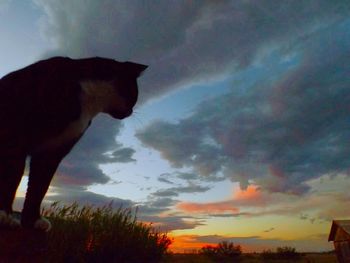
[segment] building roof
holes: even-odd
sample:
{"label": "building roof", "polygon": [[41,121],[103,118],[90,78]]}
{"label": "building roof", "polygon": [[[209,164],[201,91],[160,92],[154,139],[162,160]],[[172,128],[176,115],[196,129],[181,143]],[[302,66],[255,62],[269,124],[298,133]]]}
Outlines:
{"label": "building roof", "polygon": [[350,241],[350,220],[333,220],[331,230],[329,236],[328,241],[343,241],[345,240]]}

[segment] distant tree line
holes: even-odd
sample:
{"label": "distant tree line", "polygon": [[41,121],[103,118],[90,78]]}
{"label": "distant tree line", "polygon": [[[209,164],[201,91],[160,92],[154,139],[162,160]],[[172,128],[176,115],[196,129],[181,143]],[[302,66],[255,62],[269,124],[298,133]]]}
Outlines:
{"label": "distant tree line", "polygon": [[[199,253],[209,258],[215,262],[240,262],[242,258],[242,249],[240,245],[236,245],[232,242],[223,241],[219,243],[215,246],[209,245],[202,247]],[[296,248],[286,246],[282,247],[277,247],[276,251],[268,250],[264,250],[260,255],[261,260],[263,261],[284,260],[297,261],[302,258],[302,254],[297,252]]]}
{"label": "distant tree line", "polygon": [[217,244],[219,245],[214,246],[208,245],[201,248],[200,253],[206,256],[212,260],[216,262],[239,262],[242,253],[242,249],[240,245],[235,245],[235,244],[231,242],[224,241]]}
{"label": "distant tree line", "polygon": [[274,252],[270,250],[264,250],[260,255],[263,261],[264,260],[298,260],[301,258],[302,254],[298,253],[295,248],[287,246],[283,246],[285,247],[277,247],[276,252]]}

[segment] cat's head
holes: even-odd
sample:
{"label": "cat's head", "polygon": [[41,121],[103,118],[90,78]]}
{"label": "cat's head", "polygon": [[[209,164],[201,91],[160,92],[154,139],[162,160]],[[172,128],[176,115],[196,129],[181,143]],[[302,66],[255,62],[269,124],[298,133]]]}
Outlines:
{"label": "cat's head", "polygon": [[141,74],[147,67],[146,65],[139,64],[131,62],[125,62],[121,64],[121,70],[116,78],[112,82],[115,89],[116,93],[115,99],[112,99],[110,107],[107,112],[113,117],[118,119],[122,119],[130,116],[133,112],[133,108],[137,102],[138,96],[138,88],[137,79]]}
{"label": "cat's head", "polygon": [[148,66],[131,62],[119,62],[115,60],[102,58],[85,59],[85,66],[84,74],[92,75],[92,78],[105,83],[109,85],[101,85],[101,88],[112,89],[109,95],[108,104],[103,112],[110,114],[113,117],[119,119],[125,118],[131,115],[138,98],[138,90],[137,79]]}

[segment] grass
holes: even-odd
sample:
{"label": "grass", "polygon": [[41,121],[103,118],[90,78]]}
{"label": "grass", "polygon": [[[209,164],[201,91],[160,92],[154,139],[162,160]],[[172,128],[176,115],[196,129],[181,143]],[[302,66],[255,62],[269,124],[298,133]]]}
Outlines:
{"label": "grass", "polygon": [[[167,251],[171,242],[166,234],[158,232],[149,224],[145,224],[137,221],[136,212],[121,208],[116,211],[109,206],[98,208],[87,206],[80,207],[77,203],[67,206],[61,206],[55,202],[51,207],[43,211],[43,215],[49,218],[54,228],[46,234],[38,230],[20,229],[14,230],[0,229],[0,262],[53,263],[91,263],[98,262],[111,263],[116,262],[124,263],[144,262],[181,263],[204,263],[221,262],[209,258],[202,254],[172,254]],[[229,262],[254,263],[260,262],[283,263],[289,262],[328,263],[338,262],[334,253],[303,253],[300,259],[290,261],[277,258],[264,261],[261,254],[253,253],[251,254],[242,254],[237,260]]]}
{"label": "grass", "polygon": [[171,242],[167,235],[158,232],[153,229],[151,225],[138,222],[135,216],[130,209],[121,209],[114,211],[109,205],[101,208],[95,208],[91,206],[80,207],[76,203],[69,206],[60,206],[55,202],[49,209],[43,211],[43,213],[51,222],[53,226],[52,230],[48,234],[48,241],[47,256],[48,262],[85,262],[89,263],[98,262],[159,262],[162,258]]}

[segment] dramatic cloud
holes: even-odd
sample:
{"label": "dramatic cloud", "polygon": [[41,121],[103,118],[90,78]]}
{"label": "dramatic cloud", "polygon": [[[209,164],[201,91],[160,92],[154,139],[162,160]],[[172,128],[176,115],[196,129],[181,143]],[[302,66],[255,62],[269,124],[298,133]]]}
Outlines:
{"label": "dramatic cloud", "polygon": [[[176,167],[189,166],[208,179],[220,173],[246,187],[250,179],[272,191],[285,191],[301,193],[306,191],[305,180],[330,172],[344,172],[348,167],[348,126],[347,118],[349,97],[347,91],[348,82],[346,66],[350,57],[342,55],[349,53],[348,17],[350,6],[346,1],[327,1],[309,2],[289,1],[282,4],[273,0],[259,1],[202,1],[152,2],[103,0],[51,1],[35,0],[36,5],[46,13],[41,22],[44,35],[51,40],[57,49],[54,53],[76,57],[97,55],[138,61],[151,66],[140,80],[142,86],[140,100],[145,101],[186,84],[213,79],[262,63],[266,66],[271,62],[265,57],[278,56],[282,62],[296,55],[297,67],[278,74],[275,67],[274,78],[261,77],[265,80],[241,93],[236,89],[223,97],[203,103],[191,117],[176,124],[157,122],[137,135],[143,143],[158,150]],[[98,169],[98,164],[106,161],[102,154],[110,144],[95,148],[93,143],[113,137],[101,130],[98,138],[94,137],[81,144],[85,154],[72,153],[75,165],[68,160],[61,166],[62,182],[86,185],[93,183],[105,183],[109,178]],[[114,159],[123,162],[132,161],[133,149],[114,149]],[[89,163],[83,161],[88,151],[92,151]],[[76,174],[75,179],[65,178],[71,174]]]}
{"label": "dramatic cloud", "polygon": [[[190,167],[203,176],[222,173],[233,181],[239,181],[243,190],[252,181],[271,192],[304,193],[310,188],[304,183],[308,180],[327,174],[348,173],[350,165],[349,157],[350,149],[349,139],[350,131],[349,115],[350,91],[349,67],[350,61],[350,36],[349,31],[350,19],[320,28],[305,39],[300,39],[290,51],[293,56],[287,59],[278,52],[264,59],[261,65],[272,63],[268,69],[258,65],[252,70],[252,79],[256,73],[255,84],[237,86],[225,95],[208,100],[200,104],[192,115],[175,123],[157,121],[137,133],[137,137],[147,146],[157,150],[175,167]],[[275,77],[269,78],[272,69]]]}
{"label": "dramatic cloud", "polygon": [[36,4],[45,12],[42,22],[43,32],[57,47],[56,53],[77,57],[98,55],[116,58],[122,60],[134,60],[150,65],[142,81],[141,100],[146,100],[152,97],[161,95],[177,86],[198,81],[204,81],[224,74],[234,68],[243,68],[250,64],[261,52],[286,44],[291,44],[300,37],[307,38],[316,30],[331,23],[335,23],[348,15],[350,6],[346,1],[323,1],[311,2],[289,1],[282,3],[273,0],[259,1],[176,1],[156,2],[104,0],[100,1],[88,0],[67,1],[35,0]]}
{"label": "dramatic cloud", "polygon": [[[71,152],[63,161],[60,165],[56,175],[53,181],[52,185],[57,187],[72,188],[72,187],[84,189],[93,184],[103,184],[109,182],[110,178],[99,169],[99,165],[106,163],[121,162],[123,163],[133,161],[132,157],[134,150],[130,148],[124,148],[118,143],[116,141],[115,137],[120,132],[121,122],[104,115],[101,115],[92,122],[92,124],[84,135]],[[112,154],[105,154],[109,152]]]}
{"label": "dramatic cloud", "polygon": [[[222,222],[237,223],[230,231],[230,236],[184,236],[182,247],[197,248],[206,243],[217,243],[224,240],[237,243],[251,251],[286,245],[312,251],[316,245],[320,250],[331,249],[324,236],[309,236],[304,239],[284,241],[280,222],[258,225],[268,217],[277,216],[315,228],[325,228],[333,218],[348,218],[350,212],[344,208],[349,204],[350,104],[349,78],[350,50],[350,2],[342,0],[297,1],[253,0],[190,1],[50,0],[33,0],[43,15],[39,21],[43,36],[51,42],[53,48],[41,57],[57,55],[77,57],[100,56],[143,63],[150,66],[139,80],[140,94],[138,105],[162,96],[184,87],[190,93],[200,86],[191,89],[193,84],[207,84],[206,89],[213,88],[213,93],[204,101],[188,109],[192,113],[171,121],[158,120],[141,127],[136,135],[144,146],[157,150],[175,169],[167,172],[161,169],[151,177],[153,166],[140,178],[153,186],[137,184],[140,189],[139,202],[109,197],[88,191],[93,185],[111,183],[111,178],[100,169],[101,164],[119,162],[132,173],[139,173],[137,159],[145,156],[117,142],[116,137],[121,131],[121,122],[102,116],[96,119],[85,136],[61,164],[45,202],[60,200],[68,204],[74,201],[84,204],[106,205],[113,200],[115,207],[138,207],[138,218],[170,231],[200,227],[209,233]],[[232,234],[244,221],[254,222],[257,228],[246,237]],[[227,94],[215,96],[218,83],[223,83]],[[232,193],[218,193],[224,183],[226,188],[233,184]],[[132,147],[143,150],[137,143],[131,142]],[[7,5],[0,3],[0,11]],[[160,118],[167,118],[166,114],[159,114]],[[231,81],[231,88],[226,89]]]}

